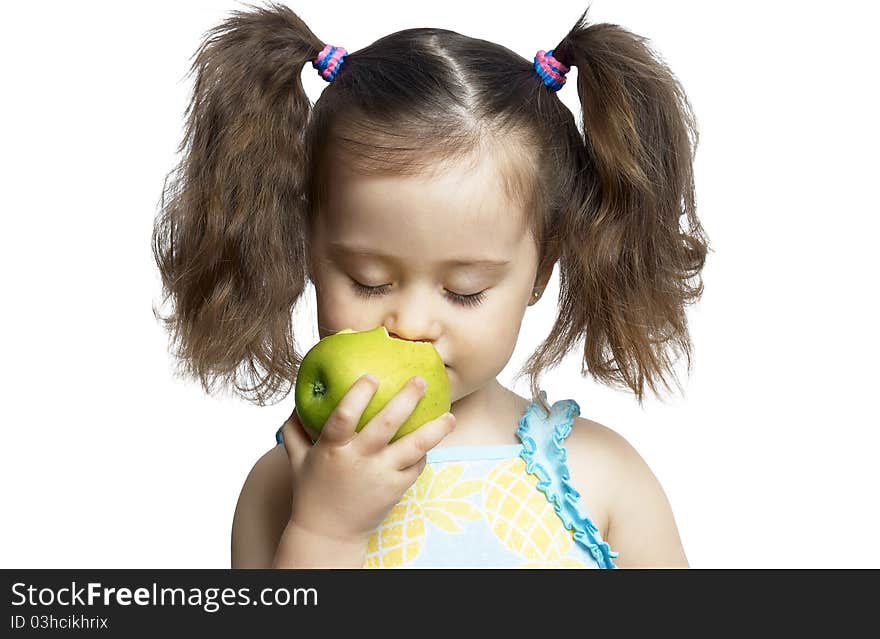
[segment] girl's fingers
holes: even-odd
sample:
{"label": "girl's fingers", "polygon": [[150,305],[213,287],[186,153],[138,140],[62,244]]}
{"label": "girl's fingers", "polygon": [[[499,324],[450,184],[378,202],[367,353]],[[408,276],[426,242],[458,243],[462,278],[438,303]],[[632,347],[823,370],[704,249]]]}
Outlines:
{"label": "girl's fingers", "polygon": [[297,469],[300,466],[312,443],[294,409],[290,416],[283,425],[281,431],[282,441],[292,466]]}
{"label": "girl's fingers", "polygon": [[356,380],[337,405],[328,418],[322,429],[317,444],[344,445],[354,437],[358,423],[364,411],[378,388],[378,381],[373,375],[365,375]]}
{"label": "girl's fingers", "polygon": [[403,469],[401,469],[402,479],[408,487],[416,482],[423,471],[427,463],[427,456],[425,456],[411,466]]}
{"label": "girl's fingers", "polygon": [[442,416],[425,424],[414,431],[409,433],[388,446],[388,453],[391,457],[394,467],[399,470],[405,470],[418,463],[420,459],[426,456],[428,452],[440,443],[455,427],[455,418],[451,413],[447,413]]}
{"label": "girl's fingers", "polygon": [[386,446],[397,431],[413,412],[425,394],[426,388],[425,380],[418,376],[410,379],[364,427],[359,433],[357,446],[364,453],[376,452]]}

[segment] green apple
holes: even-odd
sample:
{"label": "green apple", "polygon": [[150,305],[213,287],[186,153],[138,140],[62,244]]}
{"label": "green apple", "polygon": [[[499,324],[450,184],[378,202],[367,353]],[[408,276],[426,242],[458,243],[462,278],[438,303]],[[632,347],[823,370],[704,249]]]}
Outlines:
{"label": "green apple", "polygon": [[338,403],[361,376],[371,373],[379,380],[379,386],[363,413],[356,428],[359,432],[413,376],[421,376],[427,383],[426,393],[392,438],[392,442],[451,410],[450,385],[443,360],[430,342],[409,341],[390,337],[384,325],[371,330],[356,332],[347,328],[322,339],[305,354],[298,372],[295,387],[296,411],[301,421],[314,439]]}

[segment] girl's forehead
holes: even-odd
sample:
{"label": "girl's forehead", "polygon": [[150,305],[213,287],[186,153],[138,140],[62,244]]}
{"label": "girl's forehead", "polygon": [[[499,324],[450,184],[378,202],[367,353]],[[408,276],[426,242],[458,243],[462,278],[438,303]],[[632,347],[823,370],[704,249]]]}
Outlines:
{"label": "girl's forehead", "polygon": [[499,164],[490,156],[483,156],[479,161],[467,160],[447,163],[433,171],[417,175],[363,175],[339,164],[331,177],[324,209],[319,216],[336,236],[365,242],[372,240],[381,243],[384,238],[418,238],[433,237],[435,242],[476,248],[509,247],[518,243],[527,226],[523,206],[509,196]]}

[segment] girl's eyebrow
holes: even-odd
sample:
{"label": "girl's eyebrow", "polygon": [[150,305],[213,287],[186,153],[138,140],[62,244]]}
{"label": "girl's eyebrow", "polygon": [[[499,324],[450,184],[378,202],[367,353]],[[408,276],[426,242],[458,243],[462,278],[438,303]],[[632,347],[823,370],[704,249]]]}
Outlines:
{"label": "girl's eyebrow", "polygon": [[[464,257],[457,257],[440,261],[439,264],[444,266],[467,267],[477,267],[489,270],[501,269],[509,265],[511,261],[499,259],[473,258]],[[396,257],[371,250],[365,247],[351,246],[337,242],[330,242],[329,247],[334,252],[355,256],[370,257],[378,258],[386,261],[395,262]]]}

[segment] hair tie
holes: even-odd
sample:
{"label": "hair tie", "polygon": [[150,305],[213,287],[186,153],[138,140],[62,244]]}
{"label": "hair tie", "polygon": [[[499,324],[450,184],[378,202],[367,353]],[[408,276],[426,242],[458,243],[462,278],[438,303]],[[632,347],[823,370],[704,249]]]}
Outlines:
{"label": "hair tie", "polygon": [[570,69],[553,57],[554,50],[547,52],[539,50],[534,59],[534,68],[545,84],[554,91],[558,91],[565,83],[566,80],[565,75]]}
{"label": "hair tie", "polygon": [[343,47],[336,47],[329,44],[325,46],[312,63],[314,68],[316,68],[321,76],[328,82],[332,81],[336,76],[348,52]]}

